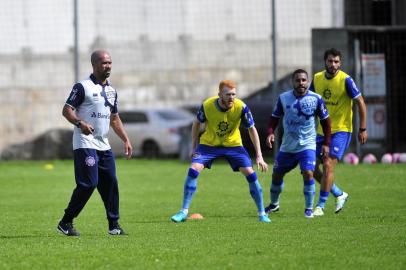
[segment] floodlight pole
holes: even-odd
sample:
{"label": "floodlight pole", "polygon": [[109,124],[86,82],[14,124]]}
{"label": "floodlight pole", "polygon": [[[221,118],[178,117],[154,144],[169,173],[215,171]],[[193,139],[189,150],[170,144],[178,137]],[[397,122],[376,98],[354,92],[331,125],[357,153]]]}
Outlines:
{"label": "floodlight pole", "polygon": [[277,64],[276,54],[277,50],[276,39],[276,17],[275,4],[275,0],[271,0],[271,24],[272,32],[271,36],[272,48],[272,90],[275,95],[277,92],[277,72],[276,68]]}
{"label": "floodlight pole", "polygon": [[74,8],[73,7],[74,13],[74,78],[75,82],[78,82],[79,80],[80,69],[79,62],[79,48],[78,33],[79,29],[78,22],[78,0],[73,0]]}
{"label": "floodlight pole", "polygon": [[[354,57],[355,77],[355,83],[359,85],[361,84],[361,65],[360,61],[361,57],[360,48],[360,43],[359,39],[355,39],[353,44],[354,48]],[[361,144],[356,137],[355,142],[356,153],[360,158],[362,154]],[[359,127],[359,121],[360,123],[358,106],[355,106],[355,117],[354,121],[355,127]]]}
{"label": "floodlight pole", "polygon": [[[278,96],[278,90],[277,69],[277,57],[276,59],[277,51],[277,41],[276,37],[277,33],[276,28],[277,30],[276,23],[277,25],[276,14],[275,0],[271,0],[271,27],[272,35],[271,33],[272,53],[272,90],[271,88],[272,94],[271,93],[272,98],[272,102],[275,102]],[[274,157],[275,155],[275,158],[279,148],[279,133],[276,129],[275,132],[275,142],[273,147],[274,153]]]}

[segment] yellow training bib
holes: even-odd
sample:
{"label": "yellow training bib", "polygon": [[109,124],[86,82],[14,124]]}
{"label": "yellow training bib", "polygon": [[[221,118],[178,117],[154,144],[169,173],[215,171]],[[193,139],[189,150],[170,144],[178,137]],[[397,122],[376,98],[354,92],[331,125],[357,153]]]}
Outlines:
{"label": "yellow training bib", "polygon": [[220,146],[229,147],[242,146],[242,142],[241,135],[239,130],[244,103],[238,99],[234,99],[234,106],[230,109],[226,111],[222,111],[219,107],[218,102],[219,96],[214,96],[204,101],[203,106],[206,119],[206,125],[205,130],[200,139],[200,144],[212,146]]}

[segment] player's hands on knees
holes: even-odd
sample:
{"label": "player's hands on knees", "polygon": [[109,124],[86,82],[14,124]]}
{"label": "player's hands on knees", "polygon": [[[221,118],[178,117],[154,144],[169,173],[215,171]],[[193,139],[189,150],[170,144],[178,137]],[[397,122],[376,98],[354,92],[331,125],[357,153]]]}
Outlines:
{"label": "player's hands on knees", "polygon": [[275,135],[274,134],[270,134],[266,139],[266,145],[271,149],[272,149],[275,138]]}
{"label": "player's hands on knees", "polygon": [[258,168],[261,172],[265,172],[268,171],[268,164],[264,161],[262,156],[257,156],[256,159],[256,161]]}

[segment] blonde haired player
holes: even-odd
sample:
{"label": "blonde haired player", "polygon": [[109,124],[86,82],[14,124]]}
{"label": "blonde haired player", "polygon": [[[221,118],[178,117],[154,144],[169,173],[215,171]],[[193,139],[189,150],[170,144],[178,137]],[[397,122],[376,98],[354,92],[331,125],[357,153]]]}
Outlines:
{"label": "blonde haired player", "polygon": [[[222,80],[219,85],[219,91],[218,95],[205,100],[197,113],[197,119],[193,122],[192,129],[192,161],[185,182],[182,208],[179,212],[171,217],[172,222],[181,222],[186,221],[190,204],[197,187],[197,179],[201,171],[205,168],[210,168],[213,161],[218,158],[225,158],[229,163],[234,171],[240,171],[247,178],[250,193],[257,207],[259,222],[271,222],[264,210],[262,194],[262,189],[252,165],[249,155],[243,146],[239,128],[241,123],[248,130],[250,138],[255,148],[256,154],[256,163],[261,171],[267,171],[268,166],[263,159],[258,135],[251,112],[244,102],[236,98],[236,85],[233,81],[227,80]],[[199,135],[200,127],[205,123],[205,129],[199,140]],[[224,181],[221,178],[217,181]]]}

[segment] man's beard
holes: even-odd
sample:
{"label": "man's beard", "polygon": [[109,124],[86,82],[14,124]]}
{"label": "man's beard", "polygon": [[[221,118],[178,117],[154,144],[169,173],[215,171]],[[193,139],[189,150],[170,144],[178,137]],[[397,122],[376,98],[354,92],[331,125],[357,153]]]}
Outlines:
{"label": "man's beard", "polygon": [[335,75],[339,69],[340,68],[335,69],[333,68],[329,68],[327,65],[325,68],[328,74],[329,73],[331,75]]}

